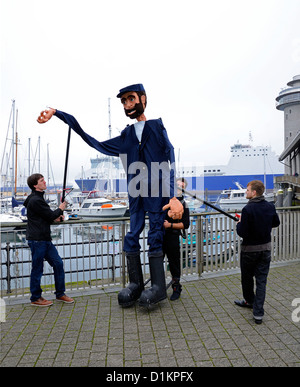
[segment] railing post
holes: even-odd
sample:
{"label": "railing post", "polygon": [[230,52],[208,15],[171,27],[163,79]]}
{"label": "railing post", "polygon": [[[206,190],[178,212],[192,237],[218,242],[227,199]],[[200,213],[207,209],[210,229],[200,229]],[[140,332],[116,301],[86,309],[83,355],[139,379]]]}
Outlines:
{"label": "railing post", "polygon": [[203,229],[202,218],[200,214],[197,218],[196,223],[196,255],[198,260],[199,258],[198,273],[198,274],[200,278],[204,270],[204,265],[203,258],[204,260],[203,253],[203,243],[204,239],[203,234]]}
{"label": "railing post", "polygon": [[6,276],[7,284],[7,294],[11,293],[11,278],[10,269],[11,265],[10,260],[10,250],[11,250],[10,246],[10,242],[6,242],[6,246],[7,260],[6,264],[7,268],[7,278]]}
{"label": "railing post", "polygon": [[126,282],[126,277],[125,260],[126,262],[125,252],[123,248],[124,244],[125,232],[125,221],[123,221],[121,225],[121,236],[122,244],[121,242],[122,252],[122,284],[123,288],[125,288]]}

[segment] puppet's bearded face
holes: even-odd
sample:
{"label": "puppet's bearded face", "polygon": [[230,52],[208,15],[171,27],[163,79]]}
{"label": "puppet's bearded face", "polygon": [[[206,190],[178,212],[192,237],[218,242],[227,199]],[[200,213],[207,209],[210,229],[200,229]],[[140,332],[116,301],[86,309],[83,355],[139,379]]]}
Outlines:
{"label": "puppet's bearded face", "polygon": [[129,92],[124,94],[121,98],[121,102],[123,105],[125,113],[129,118],[134,119],[140,116],[144,113],[145,107],[145,99],[143,95],[141,97],[141,101],[140,99],[136,92]]}

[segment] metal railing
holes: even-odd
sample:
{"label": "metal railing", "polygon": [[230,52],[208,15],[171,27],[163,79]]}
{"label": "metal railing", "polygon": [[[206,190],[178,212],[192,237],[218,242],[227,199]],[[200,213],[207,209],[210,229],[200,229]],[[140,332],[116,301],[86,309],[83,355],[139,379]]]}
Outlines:
{"label": "metal railing", "polygon": [[[123,246],[124,238],[129,228],[129,218],[103,220],[73,220],[52,226],[52,232],[53,242],[64,262],[66,287],[67,292],[81,292],[97,290],[114,289],[125,287],[127,282],[126,261]],[[204,273],[226,273],[239,268],[240,244],[241,240],[236,232],[236,223],[228,217],[214,213],[191,214],[191,224],[185,239],[180,236],[180,258],[183,278],[198,278]],[[1,261],[0,270],[2,298],[29,297],[29,287],[31,267],[31,254],[25,236],[26,224],[13,223],[1,227]],[[277,209],[281,222],[280,226],[272,230],[272,262],[278,262],[291,261],[300,259],[300,206],[287,209]],[[149,271],[147,238],[148,222],[140,238],[142,267],[145,281],[150,277]],[[44,293],[54,293],[54,278],[52,268],[45,262],[42,280],[42,286]],[[168,261],[165,258],[165,272],[167,281],[170,276]]]}

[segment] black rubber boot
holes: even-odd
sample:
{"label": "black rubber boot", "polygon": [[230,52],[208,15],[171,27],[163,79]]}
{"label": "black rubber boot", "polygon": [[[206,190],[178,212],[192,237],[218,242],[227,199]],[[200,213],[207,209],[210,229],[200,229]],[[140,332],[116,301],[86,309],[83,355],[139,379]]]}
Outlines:
{"label": "black rubber boot", "polygon": [[136,254],[126,254],[128,275],[130,284],[125,288],[120,291],[118,295],[118,302],[121,307],[128,307],[133,305],[139,298],[141,294],[144,289],[144,285],[143,276],[140,258],[140,253]]}
{"label": "black rubber boot", "polygon": [[166,288],[165,276],[163,262],[163,254],[158,256],[149,256],[149,261],[151,281],[151,285],[152,285],[149,289],[145,289],[142,293],[139,300],[139,305],[144,307],[148,307],[159,302],[163,300],[167,297]]}

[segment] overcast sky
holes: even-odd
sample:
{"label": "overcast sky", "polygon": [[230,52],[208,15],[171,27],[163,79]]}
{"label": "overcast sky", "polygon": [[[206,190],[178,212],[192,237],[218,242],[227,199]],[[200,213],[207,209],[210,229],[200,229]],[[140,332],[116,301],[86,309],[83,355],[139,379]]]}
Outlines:
{"label": "overcast sky", "polygon": [[[283,113],[276,110],[275,99],[279,92],[295,75],[300,74],[300,0],[254,0],[250,1],[234,0],[203,1],[199,0],[134,0],[130,1],[110,0],[51,0],[1,0],[0,18],[1,38],[1,109],[0,113],[1,135],[1,160],[7,132],[12,100],[15,99],[18,111],[19,159],[19,171],[28,173],[28,138],[31,138],[32,158],[35,152],[39,135],[41,139],[41,173],[46,174],[46,150],[49,143],[50,159],[56,183],[62,181],[68,127],[54,116],[48,124],[40,125],[35,121],[39,113],[48,105],[75,116],[85,131],[101,141],[108,139],[108,98],[111,98],[111,123],[114,137],[131,121],[125,116],[117,94],[119,89],[133,83],[143,83],[148,97],[148,105],[145,112],[147,119],[162,118],[177,154],[180,148],[180,163],[195,161],[206,164],[227,164],[230,154],[230,146],[237,142],[248,143],[251,130],[254,145],[270,145],[278,155],[283,151]],[[90,168],[90,159],[98,154],[72,132],[69,166],[69,181],[81,173],[81,167]]]}

